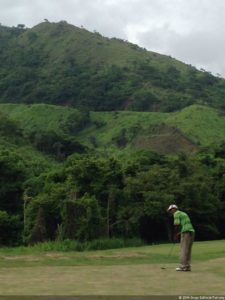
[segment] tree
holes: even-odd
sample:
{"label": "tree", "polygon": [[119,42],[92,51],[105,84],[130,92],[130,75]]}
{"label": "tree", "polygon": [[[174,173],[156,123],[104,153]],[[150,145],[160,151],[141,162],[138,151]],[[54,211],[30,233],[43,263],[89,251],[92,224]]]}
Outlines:
{"label": "tree", "polygon": [[19,24],[16,26],[20,29],[24,29],[25,28],[25,24]]}
{"label": "tree", "polygon": [[22,240],[21,231],[22,227],[22,223],[21,219],[19,215],[11,215],[9,214],[5,211],[0,210],[0,246],[4,246],[6,245],[13,246],[18,245],[20,244]]}
{"label": "tree", "polygon": [[30,237],[29,242],[31,245],[36,243],[40,243],[46,241],[47,237],[46,223],[45,218],[45,213],[43,208],[41,207],[39,207],[37,215],[34,226],[32,229]]}
{"label": "tree", "polygon": [[23,194],[22,187],[24,180],[25,182],[26,175],[25,164],[23,160],[20,155],[13,151],[3,150],[5,149],[0,149],[0,210],[6,211],[10,214],[16,214],[22,211],[22,192]]}
{"label": "tree", "polygon": [[103,234],[102,226],[103,224],[103,220],[101,216],[100,208],[97,201],[95,197],[85,194],[84,196],[78,199],[74,200],[68,200],[64,201],[63,205],[62,214],[62,234],[61,239],[76,239],[81,241],[85,241],[100,238]]}
{"label": "tree", "polygon": [[90,121],[90,112],[87,110],[82,110],[80,111],[76,111],[68,116],[67,120],[66,121],[63,126],[63,130],[67,133],[73,135],[77,134],[78,132],[87,126]]}
{"label": "tree", "polygon": [[65,159],[65,158],[75,152],[81,153],[85,152],[85,147],[76,140],[77,139],[68,135],[59,134],[53,131],[44,132],[43,130],[42,132],[38,131],[40,132],[31,133],[30,135],[30,139],[35,147],[40,151],[49,154],[53,155],[57,160],[61,161]]}
{"label": "tree", "polygon": [[152,91],[148,90],[144,89],[146,90],[137,91],[133,96],[133,99],[131,107],[132,110],[137,111],[155,111],[159,110],[159,105],[161,101],[160,100],[157,95],[155,95]]}

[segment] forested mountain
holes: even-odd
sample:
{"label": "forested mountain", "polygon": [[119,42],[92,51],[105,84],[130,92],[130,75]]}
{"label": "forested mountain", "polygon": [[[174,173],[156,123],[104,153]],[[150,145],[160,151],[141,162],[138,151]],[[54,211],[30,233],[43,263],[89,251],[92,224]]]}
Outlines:
{"label": "forested mountain", "polygon": [[0,200],[0,245],[32,244],[49,240],[63,240],[72,239],[86,241],[103,238],[140,238],[147,242],[158,242],[171,240],[171,222],[166,213],[167,206],[173,202],[190,214],[196,229],[197,240],[225,238],[225,120],[224,116],[225,100],[225,80],[180,62],[172,58],[148,51],[126,41],[106,38],[96,32],[92,33],[64,22],[50,23],[46,21],[30,29],[21,24],[15,27],[0,26]]}
{"label": "forested mountain", "polygon": [[99,111],[129,110],[140,111],[173,111],[192,104],[206,104],[219,108],[224,108],[225,90],[225,80],[212,76],[209,72],[199,71],[191,66],[182,63],[170,57],[148,51],[128,42],[114,38],[110,39],[102,36],[96,32],[92,33],[82,28],[75,27],[63,21],[58,23],[44,22],[30,29],[26,29],[21,25],[12,28],[0,26],[0,101],[18,103],[44,103],[66,105],[85,108],[90,110]]}
{"label": "forested mountain", "polygon": [[83,112],[73,108],[42,104],[27,105],[23,104],[0,104],[1,117],[0,126],[1,139],[0,158],[1,177],[0,182],[0,243],[13,245],[24,243],[30,244],[47,240],[55,240],[75,239],[83,241],[101,238],[121,237],[125,238],[138,237],[148,242],[167,241],[171,234],[168,217],[165,210],[172,201],[190,213],[197,230],[197,239],[225,238],[224,224],[225,206],[224,198],[225,190],[224,178],[225,168],[224,117],[219,111],[203,106],[194,105],[175,113],[144,112]]}

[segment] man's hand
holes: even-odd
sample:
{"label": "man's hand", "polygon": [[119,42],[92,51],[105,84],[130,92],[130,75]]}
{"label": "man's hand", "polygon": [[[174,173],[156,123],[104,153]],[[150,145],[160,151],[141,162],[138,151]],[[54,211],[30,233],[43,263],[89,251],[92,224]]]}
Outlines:
{"label": "man's hand", "polygon": [[174,237],[173,235],[174,241],[178,241],[181,233],[180,230],[181,232],[181,226],[179,225],[175,225],[174,230]]}
{"label": "man's hand", "polygon": [[175,233],[173,238],[174,242],[179,240],[180,234],[180,232],[176,233]]}

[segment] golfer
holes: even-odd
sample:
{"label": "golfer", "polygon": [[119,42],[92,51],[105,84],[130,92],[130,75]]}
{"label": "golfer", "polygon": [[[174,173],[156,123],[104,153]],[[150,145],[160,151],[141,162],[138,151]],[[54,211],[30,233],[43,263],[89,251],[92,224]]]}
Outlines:
{"label": "golfer", "polygon": [[195,231],[192,225],[189,217],[185,212],[178,210],[178,208],[175,204],[171,204],[168,208],[167,210],[169,214],[173,215],[174,219],[175,232],[174,233],[174,240],[177,241],[180,235],[180,243],[181,247],[180,258],[180,266],[175,270],[178,271],[191,271],[191,252],[194,239]]}

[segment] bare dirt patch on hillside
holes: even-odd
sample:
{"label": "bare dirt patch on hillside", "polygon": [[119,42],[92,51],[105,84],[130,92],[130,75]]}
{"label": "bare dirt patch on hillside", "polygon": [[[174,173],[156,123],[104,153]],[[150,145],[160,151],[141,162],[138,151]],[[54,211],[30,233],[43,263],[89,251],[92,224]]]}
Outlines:
{"label": "bare dirt patch on hillside", "polygon": [[149,129],[149,132],[146,130],[143,135],[138,136],[134,141],[135,148],[142,149],[149,149],[157,152],[163,154],[173,154],[181,152],[189,153],[194,151],[197,149],[196,145],[178,129],[164,124],[162,124]]}

